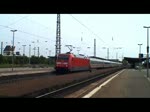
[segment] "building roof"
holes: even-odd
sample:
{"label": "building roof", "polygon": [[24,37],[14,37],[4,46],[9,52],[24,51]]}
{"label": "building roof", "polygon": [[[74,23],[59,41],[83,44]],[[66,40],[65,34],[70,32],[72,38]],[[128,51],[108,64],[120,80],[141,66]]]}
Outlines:
{"label": "building roof", "polygon": [[145,61],[147,59],[145,58],[140,58],[142,59],[137,58],[125,57],[123,58],[128,61],[130,63],[138,63],[141,59],[141,61]]}
{"label": "building roof", "polygon": [[4,50],[4,52],[8,52],[13,51],[15,50],[15,46],[13,47],[9,45],[7,45]]}

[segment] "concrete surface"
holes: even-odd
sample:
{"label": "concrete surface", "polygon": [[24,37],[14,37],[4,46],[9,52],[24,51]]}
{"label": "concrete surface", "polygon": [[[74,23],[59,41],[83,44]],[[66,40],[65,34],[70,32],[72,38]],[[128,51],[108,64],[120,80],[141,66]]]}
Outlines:
{"label": "concrete surface", "polygon": [[101,88],[98,92],[94,94],[91,98],[150,98],[150,81],[146,76],[146,70],[141,70],[141,71],[133,69],[127,69],[122,73],[120,74],[112,80],[107,84]]}

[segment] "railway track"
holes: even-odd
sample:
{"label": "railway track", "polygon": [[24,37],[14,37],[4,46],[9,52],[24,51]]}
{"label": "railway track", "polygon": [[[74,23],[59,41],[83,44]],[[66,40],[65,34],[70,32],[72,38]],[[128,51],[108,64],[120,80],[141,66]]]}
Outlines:
{"label": "railway track", "polygon": [[[35,71],[35,73],[24,73],[24,74],[22,73],[27,71],[22,71],[21,70],[22,74],[18,74],[21,72],[14,72],[14,74],[12,75],[1,75],[0,78],[0,84],[4,84],[8,83],[11,84],[9,83],[14,83],[18,81],[27,80],[31,80],[37,78],[51,76],[64,75],[70,74],[71,73],[56,73],[56,71],[41,71],[39,72]],[[77,73],[79,72],[73,72],[72,74]],[[79,73],[85,72],[83,71]]]}
{"label": "railway track", "polygon": [[[41,93],[43,93],[34,97],[37,98],[64,98],[64,96],[68,95],[88,85],[94,82],[104,78],[110,75],[111,74],[112,74],[122,69],[120,68],[121,69],[116,69],[112,71],[107,72],[100,75],[97,75],[89,78],[85,80],[80,81],[69,85],[58,89],[53,91],[48,91],[48,88],[46,93],[46,90],[41,90]],[[25,97],[31,97],[29,96],[31,95],[27,96]],[[38,95],[40,93],[39,91]],[[33,93],[32,96],[33,98]]]}

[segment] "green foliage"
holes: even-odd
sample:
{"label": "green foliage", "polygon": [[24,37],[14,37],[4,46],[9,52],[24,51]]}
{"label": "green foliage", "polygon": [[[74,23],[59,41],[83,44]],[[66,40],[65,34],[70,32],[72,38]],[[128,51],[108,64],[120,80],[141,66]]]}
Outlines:
{"label": "green foliage", "polygon": [[[46,58],[43,56],[38,57],[34,56],[33,55],[30,59],[30,63],[32,67],[32,65],[48,66],[46,67],[50,66],[54,66],[55,62],[55,60],[54,59],[49,57],[47,58]],[[18,67],[25,66],[29,66],[29,57],[25,56],[14,56],[14,66]],[[12,56],[6,56],[0,55],[0,68],[11,67],[12,61]]]}
{"label": "green foliage", "polygon": [[3,57],[0,53],[0,64],[4,63],[3,62]]}
{"label": "green foliage", "polygon": [[34,56],[32,56],[30,60],[31,62],[31,64],[39,64],[39,60],[38,57]]}
{"label": "green foliage", "polygon": [[124,66],[127,66],[128,65],[128,61],[124,59],[123,60],[122,62]]}

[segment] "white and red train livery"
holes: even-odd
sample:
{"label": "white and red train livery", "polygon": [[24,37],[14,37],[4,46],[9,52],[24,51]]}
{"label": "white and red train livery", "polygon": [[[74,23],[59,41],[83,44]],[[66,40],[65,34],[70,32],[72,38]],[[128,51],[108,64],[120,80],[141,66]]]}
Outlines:
{"label": "white and red train livery", "polygon": [[109,61],[101,58],[91,57],[89,58],[82,55],[77,56],[71,53],[68,53],[64,54],[59,54],[56,60],[56,62],[55,67],[56,71],[80,71],[87,70],[91,71],[91,69],[111,67],[117,67],[122,65],[121,63],[117,62]]}

